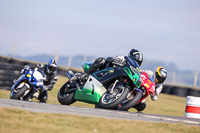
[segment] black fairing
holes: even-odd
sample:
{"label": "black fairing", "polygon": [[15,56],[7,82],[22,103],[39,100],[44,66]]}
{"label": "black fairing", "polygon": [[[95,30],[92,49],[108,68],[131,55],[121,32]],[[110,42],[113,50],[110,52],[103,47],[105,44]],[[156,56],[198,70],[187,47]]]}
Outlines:
{"label": "black fairing", "polygon": [[112,81],[118,78],[119,77],[123,77],[127,76],[125,72],[122,70],[121,69],[123,68],[117,67],[110,67],[105,69],[92,73],[91,75],[93,76],[99,81],[107,88],[108,85],[106,84],[109,83],[111,81]]}
{"label": "black fairing", "polygon": [[[105,89],[106,88],[110,85],[110,82],[115,81],[117,79],[124,77],[129,78],[127,79],[131,80],[127,74],[124,69],[124,68],[128,68],[131,69],[131,67],[138,68],[139,70],[139,66],[137,62],[133,60],[126,56],[125,59],[126,59],[126,63],[122,66],[114,67],[108,67],[105,69],[97,71],[91,74],[94,77],[100,82],[104,85]],[[131,71],[132,75],[134,75],[134,73],[138,73],[136,74],[140,75],[140,72],[139,71],[135,69],[136,70]],[[131,81],[132,85],[134,86],[133,82]]]}

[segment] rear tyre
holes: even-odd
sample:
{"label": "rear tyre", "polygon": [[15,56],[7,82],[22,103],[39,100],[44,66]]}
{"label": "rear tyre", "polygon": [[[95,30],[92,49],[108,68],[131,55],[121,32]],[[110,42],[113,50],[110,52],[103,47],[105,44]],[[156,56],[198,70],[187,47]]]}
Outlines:
{"label": "rear tyre", "polygon": [[99,102],[99,104],[102,108],[111,109],[117,109],[117,107],[127,96],[129,92],[129,89],[120,84],[117,84],[114,89],[114,93],[112,94],[108,93],[110,92],[105,92],[102,96]]}
{"label": "rear tyre", "polygon": [[75,95],[75,91],[71,91],[71,93],[69,90],[74,88],[70,88],[66,86],[71,83],[69,81],[67,82],[62,86],[58,92],[57,97],[58,100],[60,104],[65,105],[69,105],[75,102],[76,101],[74,97]]}
{"label": "rear tyre", "polygon": [[131,94],[131,96],[132,98],[129,97],[120,104],[118,105],[117,109],[119,110],[128,111],[131,107],[135,106],[142,97],[143,96],[142,92],[138,91],[135,93]]}
{"label": "rear tyre", "polygon": [[12,91],[10,92],[14,94],[10,94],[13,95],[9,98],[11,99],[14,99],[19,100],[21,96],[22,97],[23,96],[26,90],[28,90],[28,88],[25,84],[24,86],[17,91],[17,92]]}

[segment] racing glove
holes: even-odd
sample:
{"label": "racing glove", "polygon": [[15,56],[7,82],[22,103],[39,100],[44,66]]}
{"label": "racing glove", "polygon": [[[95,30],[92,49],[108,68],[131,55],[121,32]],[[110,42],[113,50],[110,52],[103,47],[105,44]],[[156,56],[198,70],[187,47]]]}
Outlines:
{"label": "racing glove", "polygon": [[25,74],[26,71],[30,69],[30,66],[26,65],[25,65],[23,69],[21,70],[21,74]]}
{"label": "racing glove", "polygon": [[164,85],[160,84],[155,85],[157,86],[155,90],[155,92],[153,96],[151,94],[151,98],[154,102],[155,101],[158,99],[158,95],[159,95],[163,88],[163,86]]}
{"label": "racing glove", "polygon": [[117,56],[113,58],[112,57],[108,57],[107,60],[108,63],[110,64],[122,66],[124,65],[126,61],[124,57],[125,56]]}

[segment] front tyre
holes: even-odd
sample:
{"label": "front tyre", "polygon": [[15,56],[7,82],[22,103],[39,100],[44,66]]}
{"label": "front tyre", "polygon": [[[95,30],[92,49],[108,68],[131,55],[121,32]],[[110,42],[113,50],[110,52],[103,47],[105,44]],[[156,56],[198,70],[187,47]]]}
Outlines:
{"label": "front tyre", "polygon": [[116,85],[113,91],[113,93],[105,92],[102,96],[99,102],[99,104],[102,108],[113,109],[117,109],[117,107],[127,96],[129,92],[129,89],[128,88],[123,86],[124,85],[118,84],[120,85]]}
{"label": "front tyre", "polygon": [[102,108],[99,104],[95,104],[95,108]]}
{"label": "front tyre", "polygon": [[136,91],[136,92],[132,94],[128,97],[125,99],[127,100],[125,100],[121,103],[118,105],[117,109],[119,110],[128,111],[131,107],[135,106],[142,97],[143,96],[142,92],[138,91]]}
{"label": "front tyre", "polygon": [[24,86],[15,92],[13,91],[15,90],[11,91],[11,94],[10,99],[13,99],[20,100],[20,96],[21,98],[24,94],[27,89],[28,91],[28,88],[25,84]]}
{"label": "front tyre", "polygon": [[68,82],[67,82],[62,86],[58,92],[57,97],[58,100],[60,104],[65,105],[69,105],[75,102],[76,101],[74,97],[75,95],[75,90],[73,91],[69,91],[74,88],[70,87],[66,87],[71,84],[69,80]]}

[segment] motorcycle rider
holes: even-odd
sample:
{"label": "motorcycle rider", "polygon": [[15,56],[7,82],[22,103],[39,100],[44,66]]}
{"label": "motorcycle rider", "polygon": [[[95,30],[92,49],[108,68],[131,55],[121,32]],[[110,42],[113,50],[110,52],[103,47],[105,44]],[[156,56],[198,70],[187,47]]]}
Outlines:
{"label": "motorcycle rider", "polygon": [[[94,61],[94,62],[86,72],[78,75],[77,76],[79,80],[86,80],[89,74],[90,74],[96,71],[97,70],[101,70],[105,68],[106,68],[107,64],[109,66],[117,65],[118,66],[122,66],[126,61],[124,57],[125,56],[117,56],[115,57],[109,57],[106,59],[102,57],[99,58]],[[141,52],[135,49],[133,49],[129,52],[128,57],[134,60],[138,63],[138,64],[140,67],[143,61],[143,56]]]}
{"label": "motorcycle rider", "polygon": [[[147,70],[143,71],[146,72],[149,77],[150,80],[151,78],[152,82],[155,82],[155,91],[153,95],[151,93],[150,95],[152,100],[155,101],[158,99],[158,95],[159,95],[163,88],[163,85],[162,85],[166,79],[167,77],[167,72],[165,68],[161,66],[160,66],[155,69],[155,73],[154,74],[151,70]],[[142,111],[146,108],[146,104],[145,99],[143,100],[138,104],[133,107],[134,108],[138,111]]]}
{"label": "motorcycle rider", "polygon": [[[124,64],[125,62],[125,58],[122,56],[119,56],[115,57],[109,57],[106,59],[101,57],[95,60],[95,61],[91,67],[90,65],[90,67],[85,73],[77,75],[78,79],[81,80],[86,80],[89,74],[93,73],[94,72],[99,69],[100,70],[104,69],[107,65],[111,66],[116,65],[120,66]],[[162,90],[163,88],[162,83],[166,80],[167,76],[167,71],[161,66],[157,68],[155,72],[155,76],[154,77],[154,73],[150,70],[146,70],[145,72],[149,75],[150,78],[154,79],[153,81],[155,82],[155,94],[150,98],[154,101],[157,100],[158,96]],[[133,49],[129,52],[128,57],[134,60],[138,63],[138,64],[140,67],[143,61],[143,56],[141,52],[135,49]],[[146,107],[145,98],[144,100],[140,102],[140,103],[133,107],[134,108],[138,110],[136,111],[141,111],[145,109]],[[155,79],[154,78],[155,77]]]}
{"label": "motorcycle rider", "polygon": [[25,71],[31,68],[31,69],[38,68],[42,70],[45,74],[46,80],[44,80],[44,85],[43,87],[39,89],[39,93],[35,93],[38,91],[34,89],[33,89],[29,92],[29,96],[28,94],[24,99],[25,100],[30,100],[32,96],[36,98],[41,102],[45,102],[45,104],[48,98],[48,91],[51,91],[52,90],[54,85],[57,81],[58,80],[58,76],[57,71],[58,65],[57,61],[53,59],[48,62],[48,64],[41,64],[25,66],[21,73],[25,73]]}

